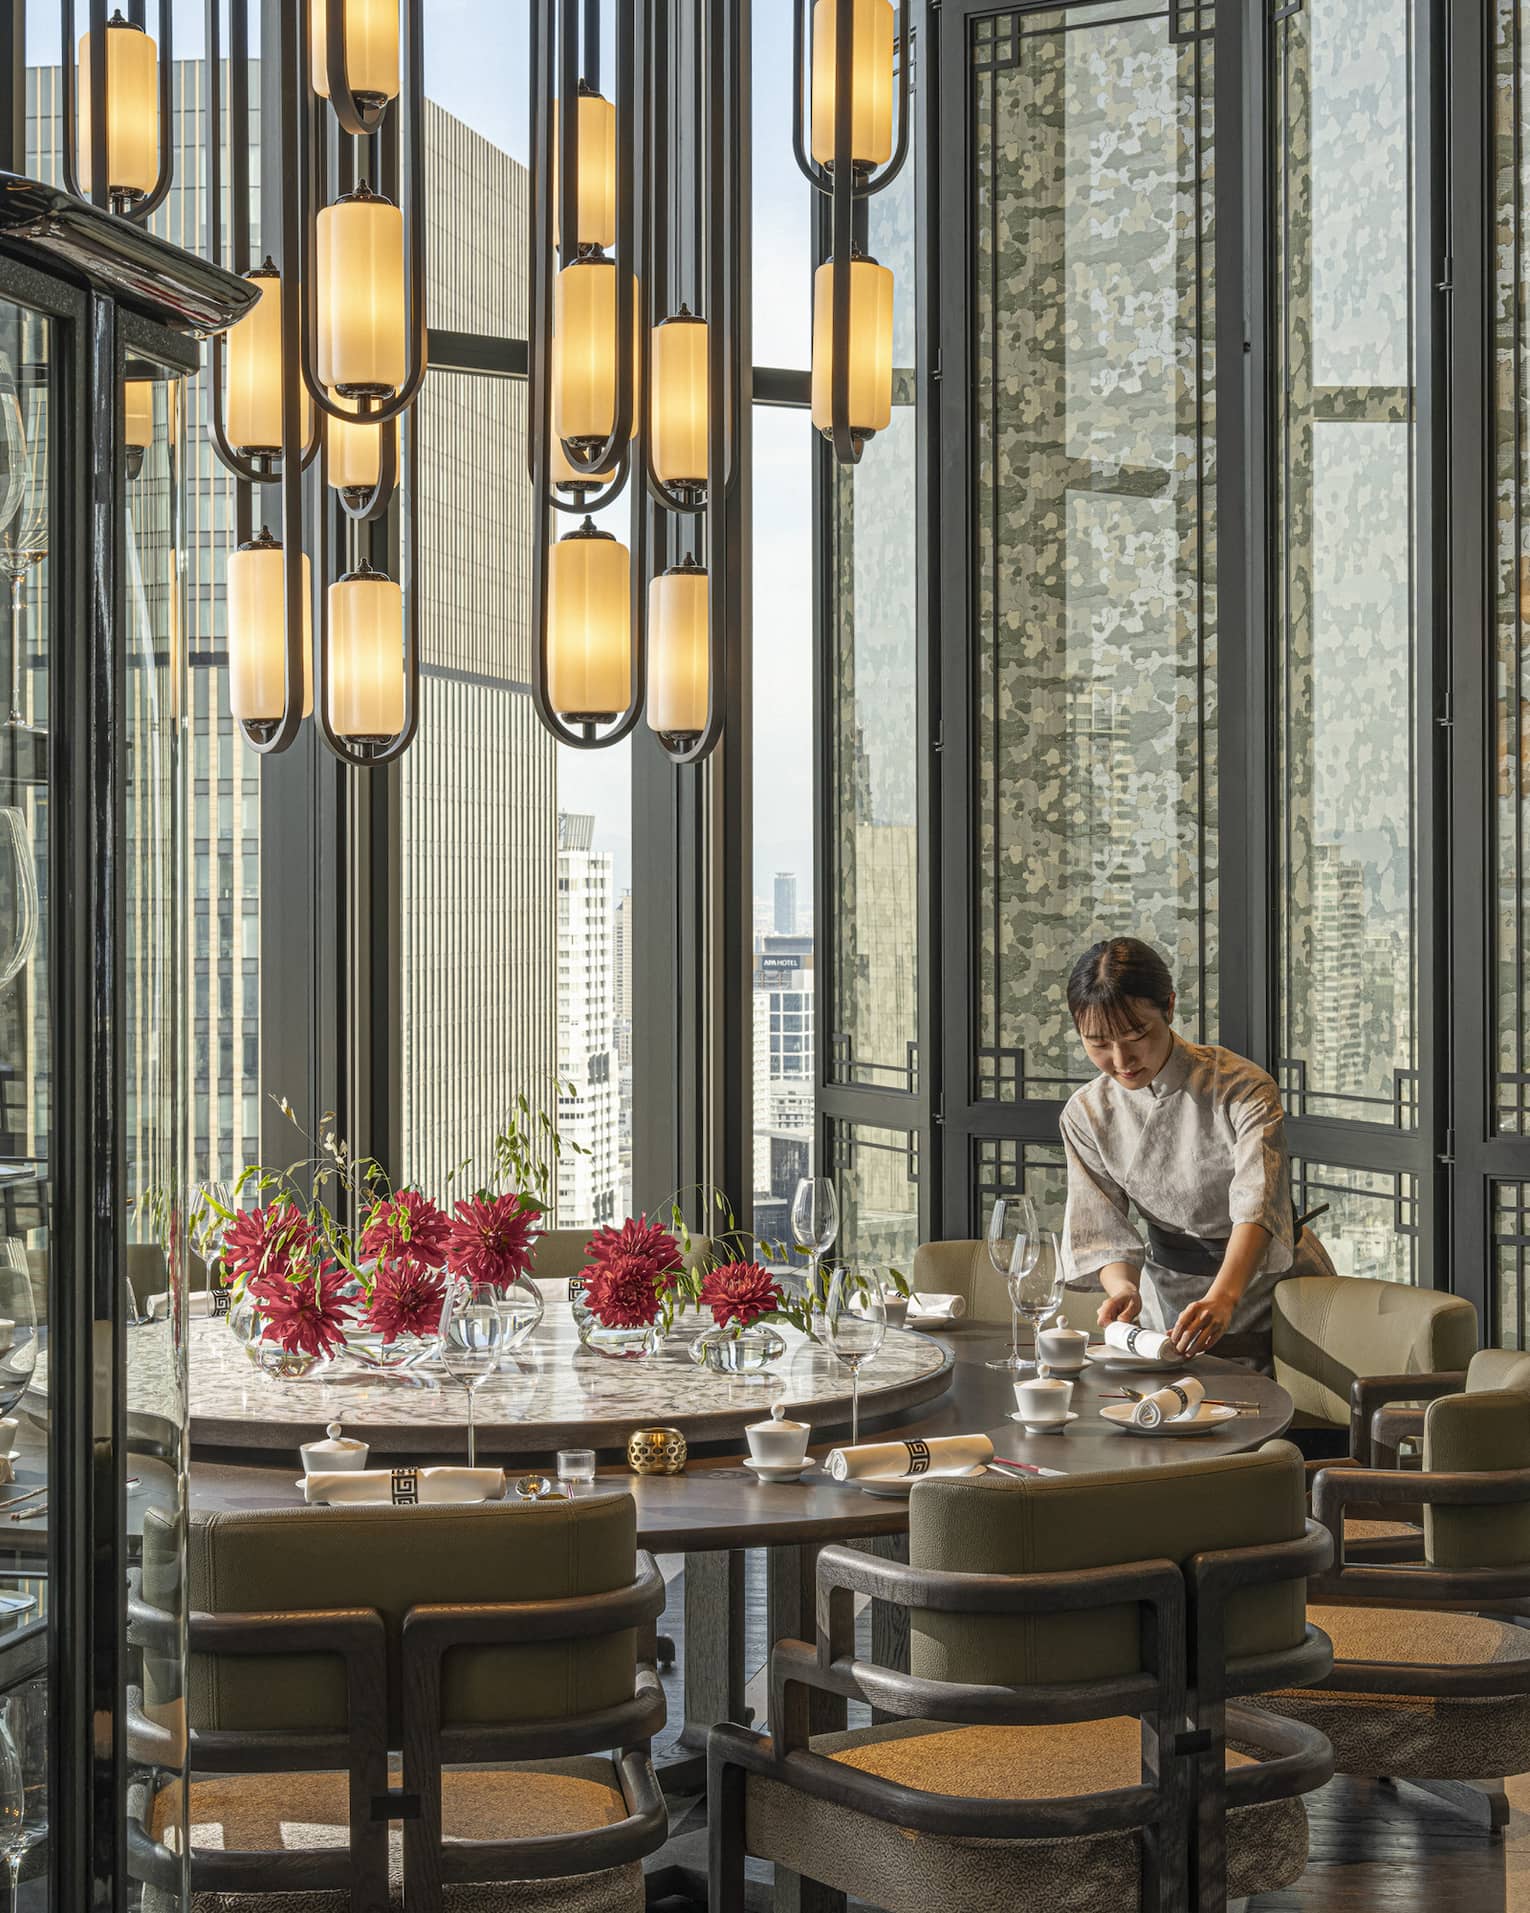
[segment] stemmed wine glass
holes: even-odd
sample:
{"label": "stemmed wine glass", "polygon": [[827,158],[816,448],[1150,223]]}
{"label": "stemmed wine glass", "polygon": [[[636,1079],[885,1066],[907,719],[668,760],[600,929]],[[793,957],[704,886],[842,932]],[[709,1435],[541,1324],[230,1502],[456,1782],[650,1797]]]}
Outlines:
{"label": "stemmed wine glass", "polygon": [[35,1299],[26,1247],[18,1238],[6,1238],[0,1245],[0,1415],[9,1415],[26,1393],[32,1379],[38,1355],[38,1332]]}
{"label": "stemmed wine glass", "polygon": [[834,1271],[830,1285],[826,1311],[827,1339],[836,1358],[852,1372],[852,1447],[858,1440],[858,1393],[860,1368],[880,1350],[886,1333],[885,1303],[881,1280],[874,1269],[839,1268]]}
{"label": "stemmed wine glass", "polygon": [[1021,1358],[1019,1343],[1020,1312],[1014,1290],[1015,1278],[1026,1276],[1036,1265],[1040,1246],[1034,1201],[1024,1194],[1005,1194],[995,1199],[987,1233],[987,1251],[993,1267],[1010,1287],[1012,1307],[1012,1348],[1008,1354],[989,1361],[987,1367],[1022,1372],[1031,1366]]}
{"label": "stemmed wine glass", "polygon": [[[1061,1304],[1064,1286],[1064,1270],[1055,1234],[1045,1231],[1036,1238],[1037,1251],[1024,1274],[1011,1274],[1008,1284],[1015,1313],[1029,1324],[1034,1341],[1042,1322],[1055,1313]],[[1021,1364],[1026,1373],[1039,1370],[1039,1360]]]}
{"label": "stemmed wine glass", "polygon": [[503,1291],[486,1285],[475,1289],[469,1281],[456,1277],[449,1285],[442,1311],[440,1357],[445,1370],[464,1386],[467,1397],[467,1466],[476,1467],[475,1397],[479,1388],[499,1369],[504,1358],[524,1344],[539,1325],[543,1312],[540,1293],[528,1279],[520,1278]]}
{"label": "stemmed wine glass", "polygon": [[8,1698],[0,1709],[0,1850],[4,1855],[9,1873],[11,1913],[17,1913],[21,1867],[27,1851],[47,1838],[46,1732],[30,1733],[28,1694],[25,1690]]}
{"label": "stemmed wine glass", "polygon": [[831,1179],[824,1177],[799,1179],[792,1204],[791,1223],[794,1242],[809,1253],[808,1303],[811,1314],[822,1308],[823,1297],[820,1285],[821,1256],[834,1244],[839,1230],[840,1214],[836,1191]]}

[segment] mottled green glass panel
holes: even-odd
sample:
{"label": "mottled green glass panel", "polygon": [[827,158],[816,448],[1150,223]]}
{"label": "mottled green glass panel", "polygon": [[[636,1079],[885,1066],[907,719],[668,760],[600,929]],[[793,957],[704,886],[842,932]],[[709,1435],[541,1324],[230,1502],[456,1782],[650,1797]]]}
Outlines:
{"label": "mottled green glass panel", "polygon": [[1059,1144],[1023,1144],[1008,1138],[980,1138],[973,1141],[972,1226],[980,1231],[986,1227],[992,1204],[998,1196],[1013,1192],[1029,1195],[1036,1204],[1039,1226],[1044,1230],[1061,1231],[1067,1195],[1065,1154]]}
{"label": "mottled green glass panel", "polygon": [[1497,1347],[1530,1348],[1530,1182],[1497,1182],[1493,1186],[1492,1231],[1493,1287],[1490,1304],[1494,1326],[1492,1341]]}
{"label": "mottled green glass panel", "polygon": [[830,1150],[841,1210],[841,1225],[833,1255],[848,1262],[893,1265],[908,1274],[919,1239],[918,1138],[913,1133],[836,1121],[830,1125]]}
{"label": "mottled green glass panel", "polygon": [[1311,1224],[1329,1253],[1338,1274],[1413,1284],[1417,1279],[1418,1227],[1417,1178],[1409,1173],[1346,1167],[1304,1159],[1293,1159],[1293,1190],[1299,1212],[1306,1213],[1326,1202],[1329,1210]]}
{"label": "mottled green glass panel", "polygon": [[1180,985],[1182,1020],[1193,1035],[1216,1029],[1215,640],[1211,39],[1172,33],[1167,9],[1078,8],[977,22],[971,49],[975,254],[972,442],[975,515],[976,1098],[995,1102],[1061,1096],[1088,1076],[1065,1010],[1065,976],[1078,953],[1103,934],[1140,934],[1165,953]]}
{"label": "mottled green glass panel", "polygon": [[1409,9],[1406,0],[1314,0],[1281,24],[1277,37],[1279,302],[1276,445],[1280,815],[1277,881],[1281,943],[1278,1002],[1280,1078],[1290,1112],[1416,1126],[1416,658],[1413,562],[1416,508],[1410,276],[1413,226]]}
{"label": "mottled green glass panel", "polygon": [[1496,892],[1493,910],[1495,1125],[1500,1132],[1530,1133],[1530,766],[1530,473],[1530,344],[1525,315],[1530,272],[1530,148],[1524,135],[1530,64],[1530,5],[1524,0],[1495,0],[1495,196],[1494,374],[1495,386],[1494,499],[1495,563],[1493,617],[1494,675],[1493,751]]}

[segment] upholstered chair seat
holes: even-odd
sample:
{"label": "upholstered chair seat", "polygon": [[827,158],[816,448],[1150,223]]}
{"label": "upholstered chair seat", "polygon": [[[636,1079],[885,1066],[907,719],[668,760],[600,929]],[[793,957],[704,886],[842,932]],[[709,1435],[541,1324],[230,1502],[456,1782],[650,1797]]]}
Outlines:
{"label": "upholstered chair seat", "polygon": [[[1061,1839],[979,1839],[916,1833],[808,1796],[766,1775],[746,1778],[745,1818],[748,1850],[892,1913],[929,1913],[932,1907],[1035,1909],[1040,1913],[1126,1913],[1140,1904],[1141,1838],[1135,1832],[1106,1832]],[[1062,1725],[962,1727],[916,1719],[812,1739],[811,1750],[899,1786],[966,1798],[1058,1797],[1136,1786],[1140,1772],[1141,1724],[1131,1717]],[[1307,1861],[1307,1821],[1301,1802],[1295,1798],[1231,1809],[1227,1817],[1227,1893],[1232,1898],[1281,1889],[1299,1877]],[[1229,1768],[1246,1764],[1248,1756],[1229,1747]]]}

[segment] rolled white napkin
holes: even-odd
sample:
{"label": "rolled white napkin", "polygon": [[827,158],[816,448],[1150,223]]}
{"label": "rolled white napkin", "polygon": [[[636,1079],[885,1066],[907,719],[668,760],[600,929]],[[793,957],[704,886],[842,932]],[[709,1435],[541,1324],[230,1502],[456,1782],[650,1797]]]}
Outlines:
{"label": "rolled white napkin", "polygon": [[1114,1321],[1104,1329],[1104,1342],[1108,1347],[1149,1360],[1160,1360],[1175,1353],[1166,1334],[1144,1327],[1139,1324]]}
{"label": "rolled white napkin", "polygon": [[1198,1412],[1205,1395],[1204,1384],[1192,1377],[1183,1377],[1165,1385],[1136,1403],[1131,1418],[1133,1425],[1143,1428],[1154,1428],[1166,1421],[1194,1417]]}
{"label": "rolled white napkin", "polygon": [[934,1292],[913,1292],[908,1299],[911,1313],[924,1318],[958,1320],[965,1316],[967,1309],[966,1299],[959,1294]]}
{"label": "rolled white napkin", "polygon": [[311,1504],[367,1503],[400,1506],[449,1503],[469,1504],[501,1499],[505,1494],[506,1478],[502,1469],[439,1466],[433,1467],[319,1472],[307,1475],[302,1482],[305,1500]]}
{"label": "rolled white napkin", "polygon": [[922,1478],[964,1473],[974,1466],[987,1463],[993,1456],[993,1446],[987,1435],[977,1435],[879,1443],[834,1449],[826,1458],[825,1467],[831,1478],[840,1482],[876,1477]]}

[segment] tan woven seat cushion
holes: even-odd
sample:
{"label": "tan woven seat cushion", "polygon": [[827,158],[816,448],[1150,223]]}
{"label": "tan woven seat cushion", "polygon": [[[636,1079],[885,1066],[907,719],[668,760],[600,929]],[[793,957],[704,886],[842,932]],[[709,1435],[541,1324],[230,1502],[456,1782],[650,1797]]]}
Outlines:
{"label": "tan woven seat cushion", "polygon": [[[1045,1913],[1125,1913],[1138,1905],[1139,1839],[1135,1833],[1106,1833],[1067,1839],[995,1840],[918,1834],[809,1797],[777,1780],[750,1775],[745,1786],[747,1851],[894,1913],[931,1913],[931,1907],[1045,1909]],[[1058,1797],[1136,1785],[1140,1778],[1140,1724],[1133,1718],[1050,1727],[953,1727],[918,1720],[815,1738],[813,1750],[900,1784],[938,1793],[999,1799]],[[1299,1799],[1232,1811],[1228,1826],[1228,1891],[1231,1898],[1278,1889],[1297,1879],[1306,1865],[1307,1823]]]}
{"label": "tan woven seat cushion", "polygon": [[1347,1519],[1344,1524],[1345,1544],[1405,1537],[1421,1542],[1422,1530],[1413,1523],[1389,1520]]}
{"label": "tan woven seat cushion", "polygon": [[[1530,1660],[1530,1632],[1484,1616],[1386,1608],[1312,1607],[1308,1618],[1332,1639],[1336,1663],[1331,1687],[1291,1690],[1260,1697],[1258,1705],[1313,1724],[1332,1741],[1337,1771],[1352,1775],[1428,1779],[1471,1779],[1510,1776],[1530,1771],[1530,1696],[1443,1697],[1429,1693],[1429,1665],[1473,1666]],[[1342,1687],[1344,1661],[1390,1664],[1415,1692],[1392,1695],[1346,1692]]]}
{"label": "tan woven seat cushion", "polygon": [[[211,1778],[192,1783],[189,1813],[193,1880],[192,1913],[349,1913],[349,1896],[343,1891],[225,1893],[196,1890],[196,1850],[288,1851],[347,1844],[347,1776],[328,1772]],[[597,1757],[446,1773],[443,1791],[443,1826],[446,1839],[502,1839],[587,1830],[622,1820],[627,1812],[612,1763]],[[641,1866],[638,1862],[592,1874],[538,1882],[448,1885],[445,1895],[447,1913],[632,1913],[644,1903]],[[402,1838],[396,1825],[390,1837],[390,1907],[402,1910]],[[177,1808],[172,1790],[166,1789],[156,1801],[154,1835],[161,1839]]]}

